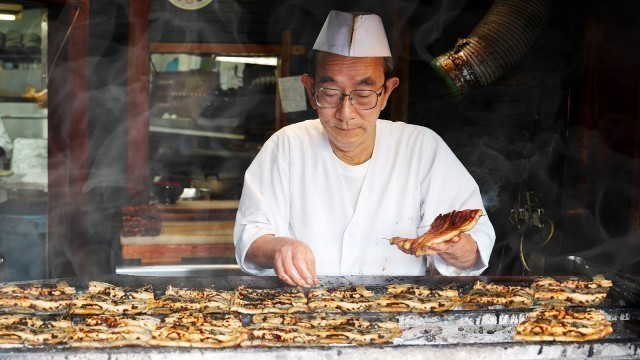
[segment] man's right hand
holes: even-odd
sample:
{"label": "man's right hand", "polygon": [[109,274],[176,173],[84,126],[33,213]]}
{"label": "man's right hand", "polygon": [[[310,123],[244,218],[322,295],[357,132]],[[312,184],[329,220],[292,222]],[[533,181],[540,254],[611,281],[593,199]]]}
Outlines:
{"label": "man's right hand", "polygon": [[283,237],[276,237],[272,235],[263,235],[254,241],[248,250],[246,256],[248,260],[262,267],[269,268],[274,268],[277,275],[282,281],[290,285],[297,285],[306,287],[318,284],[315,269],[315,258],[311,249],[306,243],[291,238]]}
{"label": "man's right hand", "polygon": [[276,248],[273,259],[274,265],[274,269],[278,277],[283,281],[291,285],[307,286],[311,286],[318,283],[315,271],[315,258],[311,249],[306,243],[290,238],[275,238],[279,243]]}

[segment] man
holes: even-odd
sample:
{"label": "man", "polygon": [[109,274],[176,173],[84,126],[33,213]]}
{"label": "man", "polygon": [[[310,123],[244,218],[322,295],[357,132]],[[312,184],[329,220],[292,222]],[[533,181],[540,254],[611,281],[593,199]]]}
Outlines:
{"label": "man", "polygon": [[237,260],[243,270],[256,275],[275,275],[290,285],[310,286],[317,283],[317,275],[425,275],[429,260],[440,273],[447,275],[476,275],[486,268],[496,236],[488,217],[484,216],[470,232],[433,246],[426,258],[408,255],[388,243],[393,236],[415,237],[424,232],[438,214],[463,209],[484,209],[477,184],[443,141],[432,131],[423,127],[377,119],[399,79],[391,74],[389,47],[381,20],[377,15],[354,15],[332,10],[324,24],[310,57],[310,73],[303,75],[302,80],[313,107],[317,110],[319,118],[287,126],[276,133],[267,141],[247,171],[234,233]]}

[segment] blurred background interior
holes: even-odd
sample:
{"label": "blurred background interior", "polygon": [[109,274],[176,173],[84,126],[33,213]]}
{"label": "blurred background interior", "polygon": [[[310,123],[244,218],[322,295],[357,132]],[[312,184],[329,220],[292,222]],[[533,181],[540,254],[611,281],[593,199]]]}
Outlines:
{"label": "blurred background interior", "polygon": [[518,17],[520,0],[498,1],[507,11],[492,15],[493,1],[301,1],[218,0],[189,2],[168,0],[49,0],[0,2],[0,36],[0,258],[0,281],[117,273],[160,274],[212,269],[222,274],[237,274],[231,237],[244,172],[266,139],[284,125],[315,117],[296,78],[306,71],[306,57],[329,10],[377,12],[384,20],[401,83],[381,117],[427,126],[441,135],[476,179],[498,236],[488,275],[562,274],[566,256],[577,255],[626,273],[640,273],[640,168],[639,164],[640,28],[635,17],[640,8],[637,1],[534,1],[539,7],[538,17],[521,22],[522,33],[503,32],[494,40],[502,58],[513,56],[513,64],[500,68],[490,63],[491,52],[481,48],[475,55],[483,74],[492,78],[484,83],[470,81],[466,89],[457,88],[432,61],[453,49],[459,49],[487,16],[501,26]]}

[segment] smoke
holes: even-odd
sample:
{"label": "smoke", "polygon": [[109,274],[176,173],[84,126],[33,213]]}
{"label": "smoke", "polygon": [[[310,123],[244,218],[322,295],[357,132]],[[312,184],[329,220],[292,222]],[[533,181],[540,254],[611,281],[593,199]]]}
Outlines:
{"label": "smoke", "polygon": [[[555,231],[547,246],[538,248],[539,241],[531,241],[530,237],[533,232],[526,232],[524,254],[527,259],[543,259],[545,274],[572,274],[566,266],[566,256],[571,255],[581,257],[606,267],[624,272],[635,271],[640,264],[640,234],[632,222],[633,208],[631,202],[633,198],[633,133],[624,130],[634,121],[632,117],[611,114],[601,117],[597,129],[569,128],[567,141],[559,142],[555,147],[563,150],[560,154],[564,159],[562,183],[540,170],[539,161],[533,161],[529,169],[530,176],[538,180],[534,183],[528,179],[527,184],[546,191],[536,192],[545,198],[540,204],[545,210],[545,216],[555,224]],[[504,265],[500,273],[517,273],[517,269],[522,269],[519,258],[521,233],[513,228],[497,241],[498,253],[494,250],[495,260]],[[550,158],[546,151],[538,151],[531,159],[539,158],[544,160]],[[545,238],[549,231],[548,227],[539,231]],[[511,269],[504,269],[509,263],[513,264]]]}
{"label": "smoke", "polygon": [[[61,56],[54,66],[49,85],[55,85],[49,93],[49,113],[58,121],[50,124],[50,153],[58,156],[50,158],[49,188],[49,215],[48,219],[50,276],[59,277],[105,274],[113,271],[116,255],[113,245],[118,238],[117,228],[114,224],[114,215],[126,202],[127,134],[126,119],[127,93],[126,89],[127,75],[128,3],[124,1],[106,3],[94,2],[88,5],[91,21],[88,27],[88,57],[77,62],[70,61]],[[89,93],[70,92],[77,83],[70,82],[68,88],[64,86],[67,73],[83,73],[88,70],[88,79],[82,79],[89,87]],[[69,27],[52,20],[49,25],[50,33],[65,34]],[[81,119],[72,117],[65,113],[64,108],[88,118],[87,128],[78,128]],[[77,8],[68,5],[67,10],[73,18]],[[88,25],[81,22],[82,15],[75,24],[75,29]],[[51,52],[57,52],[56,44],[49,44]],[[77,149],[83,149],[86,144],[87,153],[73,152]],[[67,41],[66,48],[77,46]]]}
{"label": "smoke", "polygon": [[451,1],[442,0],[434,2],[433,6],[429,6],[421,9],[421,13],[425,13],[424,21],[417,29],[414,38],[414,46],[420,58],[429,63],[435,56],[429,52],[430,45],[437,39],[441,37],[444,28],[459,14],[466,3],[466,0],[453,0]]}
{"label": "smoke", "polygon": [[195,43],[201,43],[214,36],[218,36],[218,42],[225,43],[252,43],[248,37],[251,29],[252,20],[246,10],[236,1],[216,2],[199,11],[180,11],[167,2],[163,3],[156,0],[151,2],[152,10],[150,18],[149,34],[152,41]]}
{"label": "smoke", "polygon": [[479,185],[485,207],[491,211],[495,210],[500,207],[511,206],[514,195],[521,183],[534,176],[538,179],[547,179],[544,185],[547,190],[553,183],[550,179],[550,168],[564,145],[558,135],[550,134],[541,134],[530,142],[524,138],[520,141],[515,141],[507,135],[499,134],[497,129],[494,137],[478,136],[473,131],[469,132],[459,128],[458,131],[445,133],[443,137]]}
{"label": "smoke", "polygon": [[[129,102],[127,90],[127,57],[129,53],[128,0],[118,0],[109,2],[94,2],[90,3],[89,54],[87,61],[89,77],[89,93],[86,98],[71,99],[68,95],[58,94],[50,96],[52,106],[69,103],[71,107],[88,102],[88,129],[74,129],[71,133],[88,134],[88,150],[86,183],[68,190],[83,192],[76,201],[70,200],[70,208],[59,207],[51,217],[50,231],[68,235],[63,244],[54,244],[52,260],[53,276],[95,275],[113,272],[116,263],[120,261],[119,234],[120,209],[131,203],[127,190],[128,171],[142,176],[148,169],[127,169],[127,154],[136,144],[128,144],[127,107]],[[150,18],[149,41],[157,42],[201,43],[205,42],[232,43],[265,43],[264,39],[252,39],[252,34],[260,37],[263,29],[254,30],[254,23],[242,6],[235,2],[216,2],[205,11],[182,11],[163,1],[152,1],[152,12]],[[165,135],[162,142],[177,144],[168,152],[182,157],[194,149],[189,145],[194,141],[181,141],[181,135]],[[251,102],[230,104],[226,111],[241,110],[259,105]],[[57,74],[62,74],[84,65],[61,62]],[[56,223],[54,219],[64,219],[68,217],[83,220],[84,224],[76,224]],[[50,174],[52,178],[63,178],[62,183],[68,184],[66,170]],[[196,163],[191,158],[176,165],[192,170]],[[209,145],[213,151],[220,151],[219,144],[212,140],[207,143],[204,139],[200,144]],[[160,168],[164,175],[179,172],[181,168],[169,169]],[[55,130],[64,138],[72,129],[60,128]],[[158,160],[159,153],[152,152],[149,157],[150,163]],[[239,128],[236,124],[224,130],[232,132]],[[162,144],[155,143],[150,145],[153,152]],[[151,167],[152,175],[159,167]],[[71,199],[77,195],[69,192]],[[77,201],[86,198],[87,202]],[[225,167],[221,159],[220,166]]]}
{"label": "smoke", "polygon": [[623,234],[612,236],[603,226],[600,219],[595,215],[587,213],[578,215],[573,217],[583,217],[579,220],[575,218],[570,220],[572,222],[580,221],[581,231],[582,238],[577,238],[573,232],[574,228],[568,227],[561,235],[564,242],[577,242],[579,243],[569,245],[572,249],[571,254],[591,261],[614,270],[620,270],[640,264],[640,232],[637,230],[629,229]]}
{"label": "smoke", "polygon": [[468,164],[467,168],[479,185],[482,190],[482,195],[485,206],[488,210],[493,210],[503,203],[499,200],[506,198],[503,193],[505,185],[508,183],[514,184],[523,180],[528,177],[528,168],[524,163],[526,160],[519,159],[510,161],[497,151],[481,144],[482,140],[477,142],[478,143],[470,145],[476,149],[468,148],[462,150],[458,155]]}
{"label": "smoke", "polygon": [[[595,131],[589,135],[602,151],[599,172],[585,173],[587,177],[600,174],[580,191],[569,190],[562,202],[556,202],[560,190],[558,178],[550,169],[561,155],[576,163],[579,154],[562,154],[565,147],[570,148],[576,144],[562,142],[560,131],[537,135],[531,142],[528,134],[522,135],[514,124],[503,124],[504,133],[498,130],[491,136],[479,136],[474,130],[452,125],[439,127],[448,130],[442,135],[478,183],[487,209],[493,211],[512,207],[514,197],[522,183],[528,182],[541,198],[541,205],[548,210],[570,208],[576,212],[563,214],[547,212],[557,224],[565,223],[552,242],[566,252],[593,259],[600,259],[619,268],[639,262],[638,235],[624,219],[629,215],[624,211],[631,189],[628,173],[631,162],[627,149],[617,149],[624,140],[605,140]],[[49,231],[65,233],[70,226],[68,243],[59,245],[52,260],[58,276],[110,272],[118,255],[113,246],[119,237],[112,220],[118,209],[129,201],[126,192],[127,125],[126,120],[127,38],[128,34],[127,11],[129,0],[91,3],[91,47],[88,61],[91,92],[89,96],[89,130],[89,148],[87,183],[79,189],[90,199],[86,204],[75,202],[75,193],[65,193],[66,199],[53,199],[51,207],[58,207],[56,200],[71,202],[73,209],[61,209],[50,217]],[[192,12],[177,11],[167,1],[152,1],[150,41],[171,42],[279,43],[281,30],[292,30],[292,44],[311,48],[329,10],[373,12],[382,16],[389,36],[395,20],[412,28],[413,46],[420,60],[431,61],[439,38],[450,38],[457,32],[466,34],[459,25],[473,27],[469,19],[453,20],[464,15],[465,0],[427,2],[412,0],[370,2],[363,0],[351,2],[331,0],[311,5],[300,0],[289,0],[272,4],[274,9],[253,15],[243,3],[215,1],[204,10]],[[568,41],[559,40],[567,30],[557,27],[547,31],[544,45],[515,70],[518,74],[535,71],[547,82],[545,91],[555,85],[553,75],[540,69],[551,69],[559,73],[576,71],[574,48],[563,50]],[[88,219],[90,234],[80,231],[86,226],[56,221],[67,216],[66,211],[79,218]],[[306,56],[292,56],[292,75],[305,72]],[[49,103],[81,103],[87,99],[72,99],[65,93],[52,94]],[[51,180],[67,177],[66,169],[55,173],[56,164],[68,166],[67,162],[51,158]],[[600,120],[611,125],[610,130],[616,130],[616,124],[635,120],[609,116]],[[63,127],[51,130],[67,141],[78,140],[64,138],[71,130]],[[510,225],[506,218],[491,218],[497,226]],[[412,82],[420,76],[416,68],[412,67]],[[411,108],[410,112],[417,118],[423,109]],[[217,142],[209,142],[210,149],[221,150]],[[184,153],[192,150],[183,142],[180,149]],[[72,71],[78,64],[67,64],[65,71]],[[451,116],[441,116],[443,122],[453,122]],[[401,11],[393,17],[393,4]],[[533,90],[514,89],[528,95]],[[428,106],[433,104],[423,100],[428,94],[418,100]],[[247,108],[253,106],[246,103],[234,105]],[[71,180],[65,179],[56,183],[68,184]],[[423,95],[421,88],[415,90],[419,97]],[[456,28],[444,32],[451,24]],[[490,113],[496,109],[480,109]],[[634,128],[620,125],[618,129]],[[632,61],[630,56],[620,61]],[[76,154],[64,154],[74,159]]]}

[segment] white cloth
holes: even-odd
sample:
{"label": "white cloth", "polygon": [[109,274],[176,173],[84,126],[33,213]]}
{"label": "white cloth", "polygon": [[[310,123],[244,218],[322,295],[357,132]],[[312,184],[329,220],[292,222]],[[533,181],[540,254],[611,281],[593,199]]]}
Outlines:
{"label": "white cloth", "polygon": [[48,140],[40,138],[16,138],[14,141],[14,146],[11,169],[16,173],[22,174],[33,173],[38,174],[36,177],[41,174],[45,174],[44,178],[45,182],[47,178],[48,162]]}
{"label": "white cloth", "polygon": [[[5,154],[6,153],[7,157],[11,157],[12,153],[13,144],[5,129],[4,124],[1,118],[0,119],[0,148],[4,149]],[[1,168],[0,168],[1,171],[3,169]]]}
{"label": "white cloth", "polygon": [[353,166],[347,164],[335,157],[336,164],[344,182],[347,195],[353,210],[355,210],[356,206],[366,173],[368,169],[369,161],[359,165]]}
{"label": "white cloth", "polygon": [[[265,269],[244,260],[246,253],[254,239],[266,234],[289,237],[306,242],[315,254],[317,275],[426,275],[427,258],[408,255],[388,243],[392,236],[415,237],[424,232],[438,214],[460,209],[479,208],[484,209],[477,184],[440,137],[428,128],[378,119],[374,149],[355,210],[351,207],[343,179],[338,170],[334,155],[320,121],[316,119],[294,124],[281,129],[267,141],[246,172],[244,186],[237,215],[234,236],[237,260],[242,270],[257,275],[274,275],[273,269]],[[487,216],[483,216],[470,233],[478,244],[480,260],[469,272],[456,269],[437,256],[432,259],[436,268],[442,275],[478,275],[486,268],[495,239],[495,233]]]}

